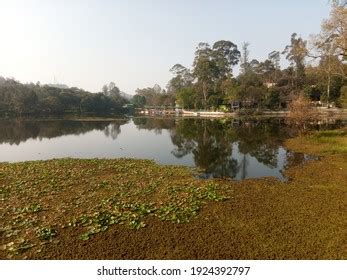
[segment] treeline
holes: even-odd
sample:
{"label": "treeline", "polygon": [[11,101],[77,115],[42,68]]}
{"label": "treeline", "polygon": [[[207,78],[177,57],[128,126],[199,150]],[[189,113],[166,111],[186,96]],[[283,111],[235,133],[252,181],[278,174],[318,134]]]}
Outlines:
{"label": "treeline", "polygon": [[114,113],[120,113],[124,112],[123,105],[127,103],[127,100],[121,96],[120,91],[112,82],[107,86],[103,86],[103,91],[98,93],[91,93],[78,88],[58,87],[53,85],[27,84],[23,84],[13,79],[6,79],[0,76],[0,113],[5,114],[21,115],[40,114],[53,114],[76,113],[93,113],[97,114]]}
{"label": "treeline", "polygon": [[[308,42],[295,33],[291,35],[289,43],[283,49],[270,52],[267,59],[263,61],[252,59],[249,49],[249,43],[243,43],[240,50],[234,42],[221,40],[211,45],[207,43],[200,43],[196,49],[192,67],[188,68],[180,64],[174,65],[170,70],[173,74],[173,78],[168,82],[167,89],[163,91],[157,84],[154,88],[138,89],[133,101],[136,107],[165,105],[170,106],[177,104],[184,108],[195,109],[205,109],[234,110],[242,108],[257,109],[276,109],[287,108],[289,103],[299,95],[303,95],[318,105],[326,105],[347,106],[347,85],[346,80],[347,66],[346,62],[347,52],[347,9],[346,4],[333,1],[330,17],[322,22],[321,33],[313,36]],[[280,64],[281,55],[288,59],[289,65],[286,69],[281,69]],[[239,64],[240,72],[238,76],[234,76],[232,69]]]}

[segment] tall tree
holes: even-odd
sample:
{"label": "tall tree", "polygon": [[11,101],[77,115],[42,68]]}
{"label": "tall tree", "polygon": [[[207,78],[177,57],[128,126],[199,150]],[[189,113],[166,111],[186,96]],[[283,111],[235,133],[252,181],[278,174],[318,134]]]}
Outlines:
{"label": "tall tree", "polygon": [[206,110],[207,106],[207,100],[209,96],[209,92],[213,87],[214,83],[218,77],[218,69],[217,65],[216,60],[213,59],[213,52],[208,43],[200,43],[199,44],[196,50],[195,55],[193,66],[193,74],[197,81],[198,86],[201,90],[202,93],[203,105]]}
{"label": "tall tree", "polygon": [[108,87],[105,83],[105,85],[103,85],[102,90],[102,91],[106,96],[108,93]]}
{"label": "tall tree", "polygon": [[346,1],[338,1],[334,0],[336,1],[332,1],[332,9],[330,13],[330,17],[322,22],[322,26],[321,37],[326,41],[324,42],[330,43],[334,53],[343,60],[346,61],[347,59],[347,6]]}
{"label": "tall tree", "polygon": [[268,54],[268,58],[272,63],[273,64],[275,69],[274,68],[274,72],[273,81],[275,81],[276,82],[278,77],[278,73],[280,70],[280,52],[278,51],[273,51]]}
{"label": "tall tree", "polygon": [[290,61],[291,66],[294,67],[295,71],[295,77],[292,78],[295,82],[295,89],[297,89],[302,86],[303,82],[304,82],[305,70],[305,59],[308,54],[308,51],[306,46],[307,42],[300,37],[295,33],[294,32],[291,36],[291,43],[285,47],[283,54],[286,54],[286,58]]}
{"label": "tall tree", "polygon": [[241,62],[240,67],[241,73],[245,74],[250,70],[249,55],[249,50],[248,48],[250,44],[248,42],[244,42],[242,45],[242,49]]}
{"label": "tall tree", "polygon": [[119,89],[114,82],[110,82],[108,88],[108,94],[111,95],[118,95],[120,94],[120,90]]}
{"label": "tall tree", "polygon": [[331,95],[332,81],[334,76],[341,76],[342,78],[346,78],[347,72],[347,67],[345,63],[347,56],[347,12],[346,3],[341,3],[338,1],[332,1],[332,7],[329,18],[323,21],[321,28],[321,32],[317,35],[313,36],[312,42],[314,53],[310,55],[315,59],[319,58],[320,60],[319,64],[321,72],[324,72],[324,78],[326,81],[326,100],[331,102]]}
{"label": "tall tree", "polygon": [[234,104],[235,101],[238,101],[239,95],[239,86],[236,79],[229,78],[225,80],[224,80],[222,84],[221,88],[223,92],[224,100],[230,104],[232,109],[235,107]]}
{"label": "tall tree", "polygon": [[188,69],[180,64],[175,64],[170,70],[170,72],[174,74],[174,76],[169,82],[167,86],[168,93],[171,94],[175,95],[177,92],[183,88],[191,85],[194,79],[189,69]]}
{"label": "tall tree", "polygon": [[238,63],[240,58],[240,52],[237,47],[237,45],[229,41],[223,40],[221,40],[214,43],[212,48],[213,52],[213,59],[215,59],[218,70],[219,77],[220,79],[224,79],[228,77],[228,75],[232,75],[232,67]]}
{"label": "tall tree", "polygon": [[195,53],[195,57],[193,65],[193,74],[197,81],[197,87],[201,90],[204,108],[207,108],[207,102],[211,93],[215,95],[211,98],[211,102],[216,103],[217,100],[221,100],[222,96],[219,96],[220,87],[224,81],[232,76],[232,67],[238,63],[240,58],[240,53],[235,44],[229,41],[221,40],[214,43],[212,49],[208,43],[200,43],[197,48]]}
{"label": "tall tree", "polygon": [[268,54],[268,58],[273,64],[276,69],[280,69],[280,52],[278,51],[273,51]]}

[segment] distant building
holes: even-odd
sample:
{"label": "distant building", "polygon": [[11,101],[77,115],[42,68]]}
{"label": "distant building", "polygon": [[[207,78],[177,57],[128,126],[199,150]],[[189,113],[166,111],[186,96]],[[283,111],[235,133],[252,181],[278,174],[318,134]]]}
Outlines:
{"label": "distant building", "polygon": [[267,82],[263,84],[265,85],[264,86],[268,88],[272,88],[272,87],[276,86],[276,83],[271,82]]}

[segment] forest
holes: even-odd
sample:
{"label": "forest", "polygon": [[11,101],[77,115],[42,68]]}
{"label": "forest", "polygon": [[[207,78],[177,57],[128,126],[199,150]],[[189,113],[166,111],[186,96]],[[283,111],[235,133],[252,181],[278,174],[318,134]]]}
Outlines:
{"label": "forest", "polygon": [[[260,61],[251,57],[249,48],[250,43],[244,42],[240,48],[233,42],[225,40],[216,41],[211,45],[205,42],[199,43],[195,51],[194,58],[191,69],[180,64],[175,64],[170,70],[173,76],[167,85],[167,90],[162,90],[157,84],[152,88],[139,89],[133,99],[133,103],[138,107],[149,106],[172,106],[176,103],[183,108],[196,109],[223,110],[233,110],[242,108],[257,109],[268,109],[273,110],[287,108],[289,103],[298,95],[302,95],[317,105],[344,107],[347,105],[347,86],[346,79],[347,67],[346,63],[347,51],[347,5],[333,1],[329,18],[322,22],[320,34],[312,35],[307,41],[296,33],[291,34],[288,44],[281,50],[274,50],[269,53],[267,59]],[[280,61],[283,56],[288,62],[288,68],[281,69]],[[240,73],[236,76],[232,72],[237,65]]]}
{"label": "forest", "polygon": [[[116,113],[123,113],[127,111],[127,103],[131,103],[137,108],[142,108],[146,106],[161,106],[170,107],[179,106],[186,109],[197,109],[230,111],[243,109],[258,110],[277,110],[288,109],[290,103],[298,96],[304,96],[312,105],[332,107],[347,107],[347,66],[346,62],[347,54],[347,6],[337,1],[333,1],[329,18],[322,21],[321,33],[313,35],[307,40],[295,33],[291,34],[287,45],[281,50],[274,50],[269,53],[267,59],[260,61],[251,57],[250,43],[244,41],[240,48],[230,40],[220,40],[211,44],[204,42],[199,43],[195,51],[193,62],[190,68],[177,63],[170,70],[173,76],[169,81],[165,90],[158,85],[137,90],[135,94],[130,101],[125,98],[114,82],[104,86],[100,92],[93,93],[74,87],[51,85],[42,85],[38,82],[34,83],[23,84],[12,78],[4,78],[0,76],[0,113],[19,115],[42,114],[89,113],[101,114]],[[281,69],[281,57],[288,61],[288,67]],[[239,70],[238,75],[233,75],[237,66]]]}
{"label": "forest", "polygon": [[124,105],[128,102],[121,94],[119,88],[112,82],[102,88],[102,92],[96,93],[91,93],[75,87],[70,88],[60,85],[41,85],[37,83],[22,84],[14,79],[6,79],[0,76],[0,113],[4,113],[16,115],[27,115],[40,114],[51,115],[71,113],[92,113],[96,114],[117,113],[121,113],[125,112]]}

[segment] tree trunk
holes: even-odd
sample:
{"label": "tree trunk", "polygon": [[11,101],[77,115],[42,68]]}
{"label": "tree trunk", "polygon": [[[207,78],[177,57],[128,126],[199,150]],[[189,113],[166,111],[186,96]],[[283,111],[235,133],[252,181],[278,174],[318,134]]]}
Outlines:
{"label": "tree trunk", "polygon": [[[328,77],[327,92],[327,101],[328,103],[329,104],[330,99],[330,92],[331,76],[331,62],[330,58],[331,58],[329,54],[328,59]],[[329,107],[329,105],[328,104],[328,107]]]}
{"label": "tree trunk", "polygon": [[207,99],[207,86],[205,80],[203,83],[203,89],[204,103],[204,107],[206,111]]}

